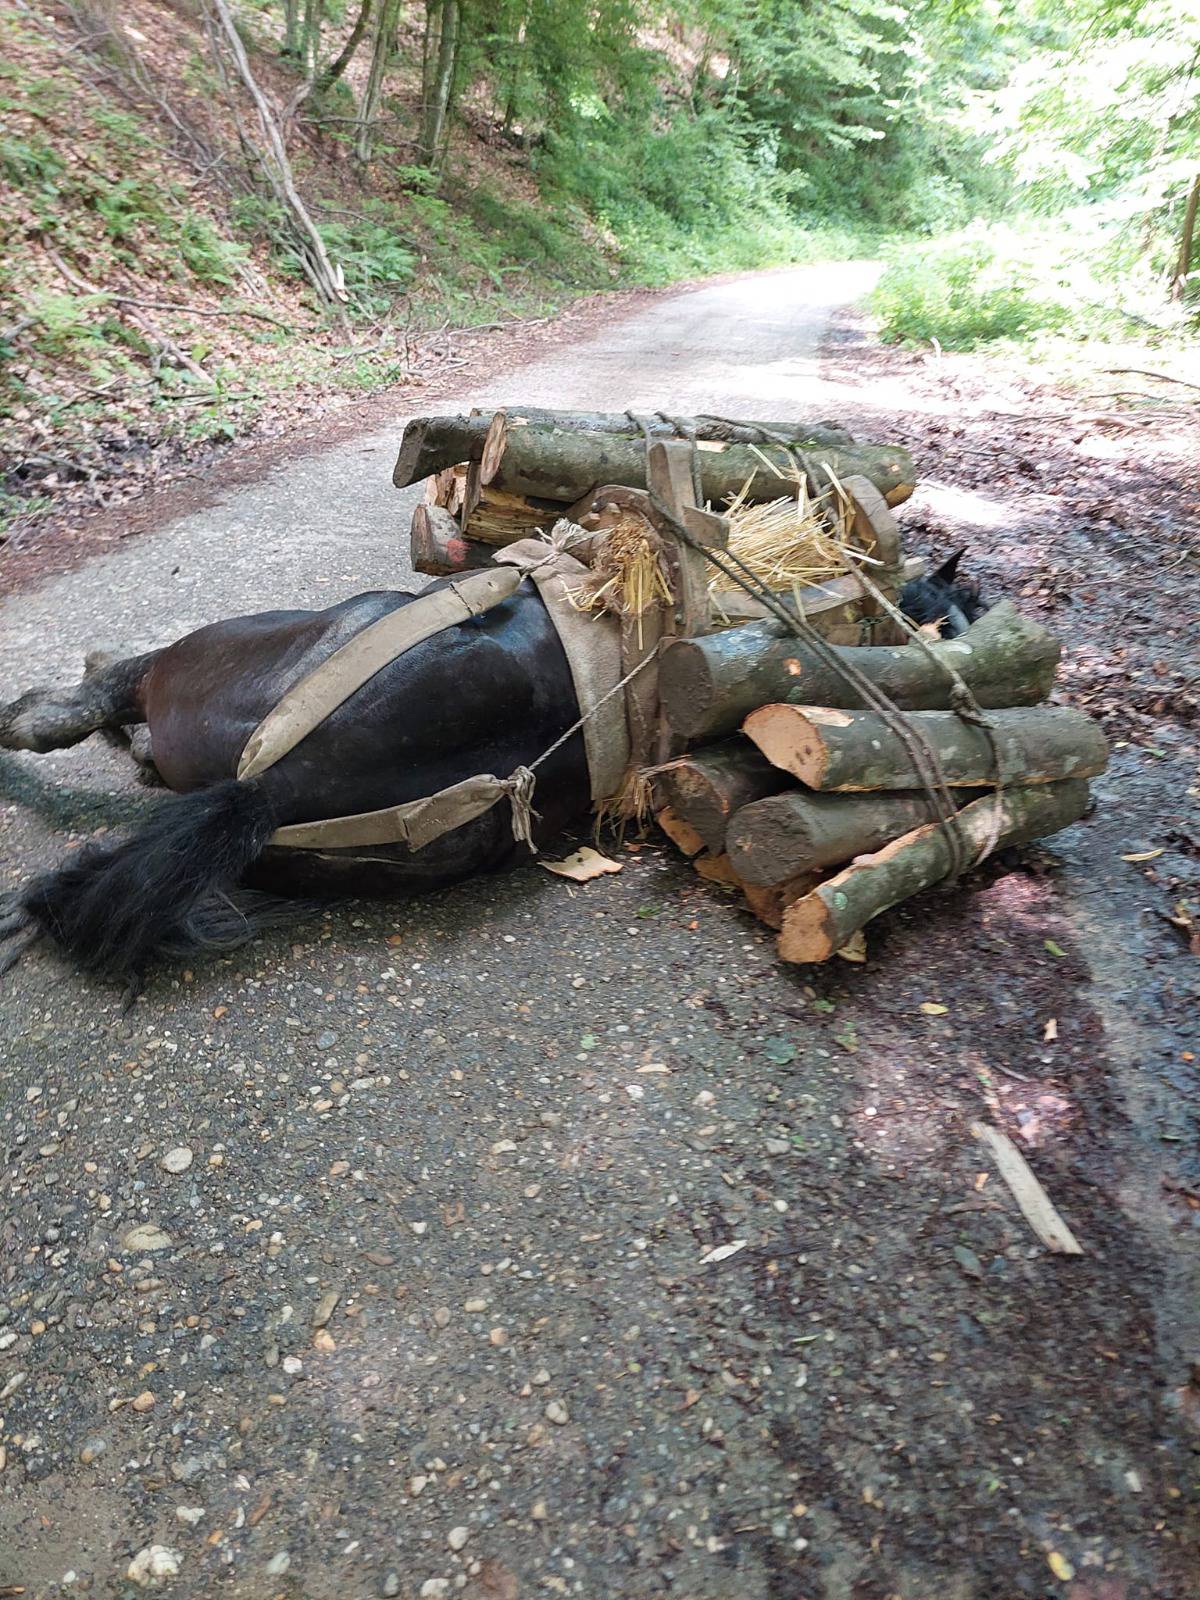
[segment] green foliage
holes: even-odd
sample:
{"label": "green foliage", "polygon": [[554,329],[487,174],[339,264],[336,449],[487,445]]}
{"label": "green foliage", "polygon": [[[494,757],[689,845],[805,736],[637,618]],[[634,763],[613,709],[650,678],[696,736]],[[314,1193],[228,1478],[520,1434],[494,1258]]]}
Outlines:
{"label": "green foliage", "polygon": [[0,140],[0,173],[6,181],[18,189],[51,193],[55,193],[55,183],[65,169],[65,164],[56,151],[41,139],[26,140],[7,137]]}
{"label": "green foliage", "polygon": [[997,340],[1057,339],[1071,341],[1166,337],[1178,329],[1182,313],[1167,307],[1142,254],[1134,248],[1122,227],[1082,207],[1053,223],[1043,221],[1018,227],[984,224],[921,246],[910,240],[896,244],[871,301],[887,338],[966,350]]}
{"label": "green foliage", "polygon": [[394,226],[365,216],[353,221],[321,225],[320,231],[330,255],[343,269],[346,290],[363,310],[382,311],[411,283],[416,256],[404,239],[398,236]]}
{"label": "green foliage", "polygon": [[991,340],[1023,338],[1035,332],[1062,329],[1070,311],[1026,263],[998,250],[987,238],[979,237],[925,246],[906,245],[895,253],[873,295],[873,308],[882,321],[885,336],[911,342],[939,343],[945,349],[965,350]]}

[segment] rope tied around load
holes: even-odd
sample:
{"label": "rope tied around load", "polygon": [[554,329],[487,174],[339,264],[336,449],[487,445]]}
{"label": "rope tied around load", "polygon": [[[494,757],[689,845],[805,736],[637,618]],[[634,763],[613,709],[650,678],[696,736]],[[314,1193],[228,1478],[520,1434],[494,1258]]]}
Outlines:
{"label": "rope tied around load", "polygon": [[[1002,754],[995,731],[966,682],[950,663],[930,650],[927,642],[872,581],[862,562],[855,561],[856,574],[873,597],[950,680],[950,707],[959,717],[985,730],[993,756],[996,798],[989,838],[973,859],[957,820],[957,808],[932,741],[889,695],[836,651],[796,608],[790,607],[731,550],[719,551],[694,539],[681,520],[651,491],[649,503],[680,541],[700,554],[809,647],[821,663],[840,676],[898,737],[933,808],[935,820],[947,843],[952,866],[947,881],[952,882],[993,852],[1001,830],[1001,797],[1004,786]],[[670,426],[691,445],[691,468],[696,504],[703,506],[699,453],[694,429],[660,411],[656,419]],[[789,439],[766,428],[753,425],[763,442],[779,444],[786,451],[798,480],[803,476]],[[625,414],[641,431],[647,453],[652,445],[650,418],[629,409]],[[748,426],[720,418],[708,418],[730,428]],[[832,486],[845,495],[830,469],[826,468]]]}

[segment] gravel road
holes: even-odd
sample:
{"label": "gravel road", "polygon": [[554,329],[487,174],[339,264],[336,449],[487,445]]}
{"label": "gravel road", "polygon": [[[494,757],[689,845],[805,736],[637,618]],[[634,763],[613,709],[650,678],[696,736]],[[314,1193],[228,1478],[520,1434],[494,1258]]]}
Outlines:
{"label": "gravel road", "polygon": [[[1147,1016],[1130,998],[1146,977],[1116,911],[1122,884],[1097,863],[1085,823],[1023,869],[932,898],[892,919],[868,968],[782,970],[763,930],[654,843],[627,848],[622,872],[579,890],[532,868],[402,906],[342,908],[212,966],[165,975],[131,1011],[38,954],[5,980],[0,1082],[5,1162],[0,1264],[0,1594],[358,1597],[678,1597],[682,1600],[1131,1600],[1192,1595],[1198,1566],[1183,1523],[1195,1473],[1185,1438],[1197,1325],[1196,1251],[1164,1208],[1158,1163],[1175,1111],[1147,1082],[1182,1043],[1165,1010]],[[407,583],[407,495],[389,488],[396,425],[295,459],[210,506],[5,604],[0,649],[6,691],[70,677],[94,644],[149,648],[212,617]],[[726,281],[663,302],[460,401],[768,414],[840,409],[818,359],[831,313],[867,288],[871,267],[841,264]],[[0,823],[9,880],[146,805],[115,752],[93,744],[49,757],[0,759]],[[1026,1151],[1088,1250],[1070,1261],[1041,1251],[969,1128],[1032,1082]],[[1160,995],[1182,979],[1166,965],[1153,976]]]}

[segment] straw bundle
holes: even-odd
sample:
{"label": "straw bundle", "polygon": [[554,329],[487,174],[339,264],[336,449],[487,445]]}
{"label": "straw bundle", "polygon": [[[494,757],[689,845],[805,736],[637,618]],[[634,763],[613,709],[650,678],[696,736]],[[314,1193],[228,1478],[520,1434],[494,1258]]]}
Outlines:
{"label": "straw bundle", "polygon": [[[844,545],[845,529],[840,507],[828,507],[824,496],[814,500],[802,479],[788,494],[770,502],[749,503],[744,488],[724,512],[730,523],[729,547],[765,585],[776,591],[816,584],[853,570]],[[733,579],[715,571],[709,584],[712,593],[722,593],[737,587]]]}
{"label": "straw bundle", "polygon": [[643,518],[635,513],[626,513],[611,527],[596,537],[595,552],[591,564],[591,581],[573,592],[572,602],[580,610],[600,610],[639,619],[655,604],[672,605],[672,594],[660,545]]}

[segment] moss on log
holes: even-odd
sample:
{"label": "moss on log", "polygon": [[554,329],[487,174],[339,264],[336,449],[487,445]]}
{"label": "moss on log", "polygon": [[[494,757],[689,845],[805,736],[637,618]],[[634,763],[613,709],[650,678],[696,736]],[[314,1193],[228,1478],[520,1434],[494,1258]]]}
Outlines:
{"label": "moss on log", "polygon": [[[769,703],[791,703],[855,709],[863,704],[857,691],[779,622],[751,623],[701,638],[677,640],[665,650],[660,671],[660,696],[672,731],[691,741],[706,741],[734,732],[750,712]],[[921,646],[838,646],[838,655],[887,693],[898,706],[914,710],[948,708],[951,681],[938,662],[950,664],[967,683],[983,708],[1034,704],[1049,695],[1062,648],[1042,625],[1019,614],[1009,601],[1001,601],[957,639]]]}
{"label": "moss on log", "polygon": [[[930,823],[895,840],[875,853],[861,858],[786,908],[778,945],[780,956],[789,962],[810,963],[827,961],[866,923],[899,902],[944,880],[952,869],[951,852],[943,831]],[[1082,779],[1015,789],[975,801],[956,815],[966,847],[977,856],[994,838],[997,848],[1015,845],[1056,832],[1079,819],[1087,808],[1088,786]]]}

